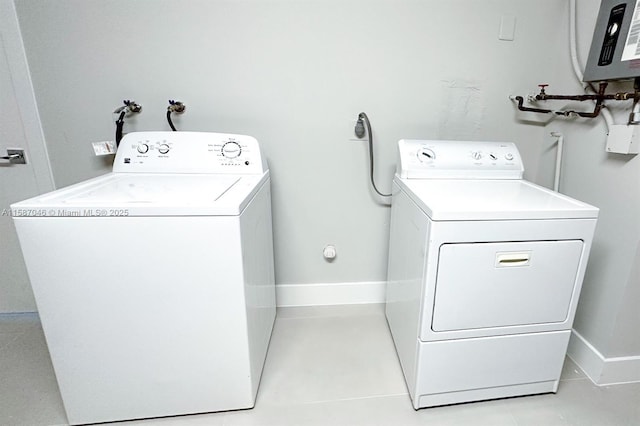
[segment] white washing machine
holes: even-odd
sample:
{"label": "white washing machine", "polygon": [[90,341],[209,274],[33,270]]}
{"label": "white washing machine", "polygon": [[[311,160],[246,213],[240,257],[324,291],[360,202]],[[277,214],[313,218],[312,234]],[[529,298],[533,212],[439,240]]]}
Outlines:
{"label": "white washing machine", "polygon": [[394,179],[386,303],[386,315],[414,408],[418,408],[513,396],[553,392],[557,390],[598,214],[597,208],[523,180],[523,166],[517,149],[513,143],[400,140],[398,170]]}
{"label": "white washing machine", "polygon": [[66,412],[71,424],[90,423],[249,408],[253,408],[275,317],[275,299],[269,170],[256,140],[250,136],[191,132],[139,132],[126,135],[119,146],[112,173],[12,205],[13,215]]}

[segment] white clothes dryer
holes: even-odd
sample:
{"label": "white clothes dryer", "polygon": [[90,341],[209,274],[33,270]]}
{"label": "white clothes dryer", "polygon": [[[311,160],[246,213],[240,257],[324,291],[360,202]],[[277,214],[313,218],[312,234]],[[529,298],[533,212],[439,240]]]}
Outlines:
{"label": "white clothes dryer", "polygon": [[269,171],[257,141],[250,136],[192,132],[137,132],[124,136],[116,155],[112,173],[14,204],[11,208],[64,405],[70,424],[80,424],[248,408],[253,408],[275,317],[275,296]]}
{"label": "white clothes dryer", "polygon": [[386,315],[414,408],[556,391],[564,360],[598,215],[597,208],[523,180],[523,165],[514,143],[488,142],[401,140],[398,145],[398,167],[393,186],[386,306]]}

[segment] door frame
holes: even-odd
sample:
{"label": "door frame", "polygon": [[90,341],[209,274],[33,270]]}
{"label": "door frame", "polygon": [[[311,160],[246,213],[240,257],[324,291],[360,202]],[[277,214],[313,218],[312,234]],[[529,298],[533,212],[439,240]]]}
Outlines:
{"label": "door frame", "polygon": [[32,166],[35,176],[39,193],[44,193],[55,189],[55,183],[50,164],[49,156],[41,123],[27,59],[14,2],[13,0],[0,0],[0,43],[3,43],[7,61],[19,110],[25,137],[24,144],[29,154],[27,160]]}

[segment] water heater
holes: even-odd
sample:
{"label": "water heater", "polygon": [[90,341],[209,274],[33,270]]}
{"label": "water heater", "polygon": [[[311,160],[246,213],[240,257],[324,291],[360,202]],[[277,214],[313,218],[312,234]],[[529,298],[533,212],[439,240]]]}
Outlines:
{"label": "water heater", "polygon": [[640,0],[602,0],[594,32],[591,46],[583,78],[585,82],[628,79],[640,77]]}

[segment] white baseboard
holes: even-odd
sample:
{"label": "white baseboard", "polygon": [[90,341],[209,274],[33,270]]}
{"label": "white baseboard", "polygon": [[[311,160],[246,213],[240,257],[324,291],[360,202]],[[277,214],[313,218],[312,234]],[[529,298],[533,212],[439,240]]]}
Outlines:
{"label": "white baseboard", "polygon": [[294,284],[282,284],[276,285],[276,298],[278,307],[303,306],[332,305],[353,304],[384,303],[386,282],[383,281],[379,282],[326,283]]}
{"label": "white baseboard", "polygon": [[600,386],[625,383],[640,382],[640,356],[620,357],[615,357],[607,358],[601,353],[582,336],[573,329],[572,334],[569,344],[568,351],[568,355],[585,373],[596,385]]}

